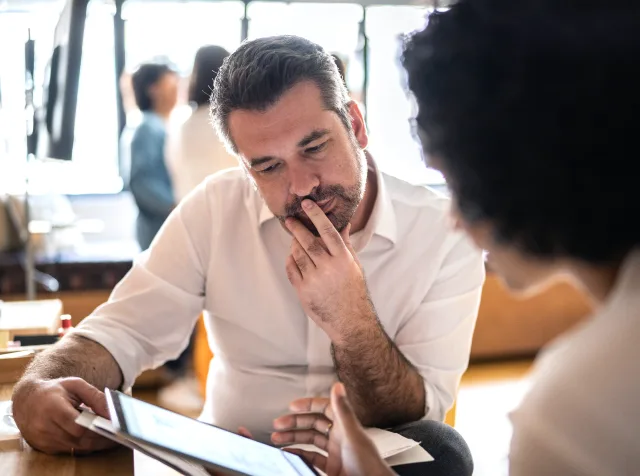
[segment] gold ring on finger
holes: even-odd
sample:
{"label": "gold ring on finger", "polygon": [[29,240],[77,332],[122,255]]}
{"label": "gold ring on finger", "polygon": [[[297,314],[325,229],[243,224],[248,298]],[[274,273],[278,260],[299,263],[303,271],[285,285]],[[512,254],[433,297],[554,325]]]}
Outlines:
{"label": "gold ring on finger", "polygon": [[333,424],[334,423],[330,422],[325,432],[325,436],[327,436],[328,437],[333,426]]}

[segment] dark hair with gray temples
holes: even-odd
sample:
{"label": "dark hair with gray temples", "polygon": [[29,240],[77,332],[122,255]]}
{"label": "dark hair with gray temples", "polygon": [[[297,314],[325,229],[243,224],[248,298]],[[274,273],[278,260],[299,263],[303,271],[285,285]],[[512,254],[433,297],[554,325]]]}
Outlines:
{"label": "dark hair with gray temples", "polygon": [[336,113],[350,132],[351,122],[348,106],[351,100],[333,58],[317,44],[303,38],[288,35],[262,38],[243,43],[240,47],[225,60],[216,77],[213,94],[211,96],[211,117],[220,135],[233,150],[237,152],[235,145],[229,131],[228,119],[231,112],[238,109],[264,111],[275,104],[286,92],[299,83],[305,81],[313,81],[320,90],[325,108]]}

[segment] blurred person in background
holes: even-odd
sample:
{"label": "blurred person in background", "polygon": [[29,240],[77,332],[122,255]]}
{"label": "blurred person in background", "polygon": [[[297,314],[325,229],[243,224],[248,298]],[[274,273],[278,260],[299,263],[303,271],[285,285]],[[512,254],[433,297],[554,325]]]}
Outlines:
{"label": "blurred person in background", "polygon": [[133,134],[130,150],[131,169],[129,181],[130,189],[139,210],[136,226],[137,239],[141,249],[146,250],[151,244],[153,239],[175,205],[175,200],[170,177],[165,162],[166,124],[178,100],[178,75],[169,65],[160,63],[146,63],[139,66],[132,76],[132,83],[136,104],[143,114],[142,122],[138,126]]}
{"label": "blurred person in background", "polygon": [[177,202],[181,200],[208,176],[222,170],[238,166],[237,158],[228,151],[211,124],[208,107],[214,81],[218,70],[229,53],[222,46],[210,45],[199,49],[196,54],[189,86],[189,101],[194,109],[184,121],[170,127],[166,147],[167,161],[173,184],[174,195]]}

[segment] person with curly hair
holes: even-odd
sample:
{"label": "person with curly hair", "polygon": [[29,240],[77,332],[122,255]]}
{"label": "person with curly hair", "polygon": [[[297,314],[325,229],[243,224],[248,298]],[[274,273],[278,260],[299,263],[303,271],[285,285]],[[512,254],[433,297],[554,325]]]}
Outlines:
{"label": "person with curly hair", "polygon": [[[431,15],[427,28],[415,34],[406,44],[403,61],[408,74],[408,84],[418,103],[417,130],[430,164],[444,172],[453,196],[452,213],[458,225],[482,248],[488,251],[492,268],[516,291],[529,292],[560,275],[568,275],[590,296],[597,314],[549,345],[536,362],[531,391],[512,415],[513,435],[509,459],[510,476],[558,475],[605,476],[640,474],[640,259],[640,229],[634,221],[640,214],[636,175],[632,170],[640,120],[640,4],[621,0],[569,2],[553,0],[461,0],[448,11]],[[333,390],[332,416],[334,423],[327,447],[330,458],[311,455],[315,464],[331,475],[381,475],[393,473],[376,454],[350,408],[342,385]]]}

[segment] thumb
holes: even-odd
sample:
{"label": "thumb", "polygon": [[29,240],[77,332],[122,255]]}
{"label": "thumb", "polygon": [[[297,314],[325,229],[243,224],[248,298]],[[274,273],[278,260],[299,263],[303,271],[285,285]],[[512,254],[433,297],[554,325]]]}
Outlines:
{"label": "thumb", "polygon": [[253,435],[251,433],[247,428],[240,426],[238,429],[238,433],[239,435],[249,439],[254,439]]}
{"label": "thumb", "polygon": [[110,419],[110,417],[106,400],[104,393],[80,378],[68,378],[60,384],[71,394],[87,406],[91,408],[96,414],[105,418]]}
{"label": "thumb", "polygon": [[344,385],[341,383],[337,383],[332,387],[331,398],[331,402],[332,408],[336,422],[342,427],[345,434],[348,434],[360,427],[359,421],[346,395],[346,391]]}

